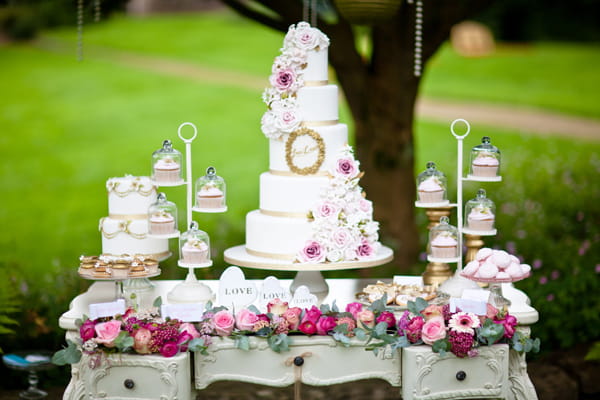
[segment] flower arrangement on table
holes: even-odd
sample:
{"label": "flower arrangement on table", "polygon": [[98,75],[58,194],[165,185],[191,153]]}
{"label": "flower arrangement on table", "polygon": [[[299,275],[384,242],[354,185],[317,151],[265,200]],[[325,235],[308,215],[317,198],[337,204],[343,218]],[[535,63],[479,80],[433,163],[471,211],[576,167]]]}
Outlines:
{"label": "flower arrangement on table", "polygon": [[94,359],[100,362],[103,355],[114,353],[147,354],[160,354],[168,358],[185,351],[199,352],[206,355],[211,344],[216,337],[228,337],[234,340],[238,349],[250,350],[249,337],[264,338],[274,352],[288,351],[294,335],[315,336],[329,336],[345,346],[349,346],[353,337],[364,342],[366,349],[377,353],[388,346],[393,350],[413,345],[431,345],[433,351],[442,354],[450,352],[460,358],[477,356],[479,346],[506,343],[513,349],[520,352],[539,351],[539,339],[532,340],[516,330],[517,321],[515,317],[488,304],[486,316],[480,316],[458,310],[451,312],[449,305],[433,305],[420,298],[408,303],[408,309],[398,317],[386,307],[385,296],[368,306],[357,302],[349,303],[342,312],[335,304],[309,308],[289,307],[287,303],[277,299],[268,304],[266,313],[261,313],[254,305],[234,313],[224,307],[214,307],[209,303],[201,321],[195,324],[182,322],[175,319],[163,319],[155,312],[138,313],[130,309],[123,315],[107,318],[79,321],[80,344],[68,340],[68,346],[54,354],[53,362],[60,365],[79,362],[83,353],[99,356]]}

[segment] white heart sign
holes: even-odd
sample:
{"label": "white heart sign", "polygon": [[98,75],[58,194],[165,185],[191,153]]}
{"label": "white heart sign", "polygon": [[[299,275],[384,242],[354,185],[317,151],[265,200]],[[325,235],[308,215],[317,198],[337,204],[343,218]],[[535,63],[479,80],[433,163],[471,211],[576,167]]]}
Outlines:
{"label": "white heart sign", "polygon": [[291,295],[289,289],[282,286],[280,282],[275,276],[270,276],[265,278],[263,282],[259,297],[259,308],[264,310],[269,302],[275,299],[279,299],[285,302],[289,302],[291,299]]}
{"label": "white heart sign", "polygon": [[292,299],[290,303],[290,307],[311,308],[313,305],[317,307],[318,301],[317,296],[311,294],[307,286],[301,285],[295,291]]}
{"label": "white heart sign", "polygon": [[247,281],[243,272],[239,267],[234,266],[230,266],[222,273],[219,282],[218,304],[236,310],[236,311],[254,302],[258,293],[255,282]]}

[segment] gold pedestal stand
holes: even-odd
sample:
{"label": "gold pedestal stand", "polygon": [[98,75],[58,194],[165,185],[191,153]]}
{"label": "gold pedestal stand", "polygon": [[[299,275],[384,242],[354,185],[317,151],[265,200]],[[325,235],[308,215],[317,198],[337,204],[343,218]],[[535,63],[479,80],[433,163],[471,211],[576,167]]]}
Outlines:
{"label": "gold pedestal stand", "polygon": [[[422,276],[424,285],[437,287],[453,275],[452,271],[447,263],[433,262],[429,262]],[[440,218],[445,216],[449,217],[451,213],[452,207],[441,207],[437,208],[429,208],[426,210],[426,214],[429,220],[428,229],[430,230],[434,227],[439,224]]]}
{"label": "gold pedestal stand", "polygon": [[480,235],[465,234],[465,245],[467,248],[465,259],[465,264],[469,262],[474,260],[476,255],[479,250],[483,247],[484,243]]}

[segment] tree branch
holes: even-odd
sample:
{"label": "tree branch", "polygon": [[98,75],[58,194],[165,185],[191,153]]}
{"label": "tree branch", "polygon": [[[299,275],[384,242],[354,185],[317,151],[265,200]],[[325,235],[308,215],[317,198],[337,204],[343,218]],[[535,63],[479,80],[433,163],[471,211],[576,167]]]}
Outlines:
{"label": "tree branch", "polygon": [[[289,25],[283,20],[278,20],[268,16],[269,15],[259,12],[259,11],[248,6],[248,2],[243,0],[222,0],[222,2],[242,16],[249,18],[273,29],[284,32],[288,29]],[[263,2],[258,2],[260,3],[264,5]]]}

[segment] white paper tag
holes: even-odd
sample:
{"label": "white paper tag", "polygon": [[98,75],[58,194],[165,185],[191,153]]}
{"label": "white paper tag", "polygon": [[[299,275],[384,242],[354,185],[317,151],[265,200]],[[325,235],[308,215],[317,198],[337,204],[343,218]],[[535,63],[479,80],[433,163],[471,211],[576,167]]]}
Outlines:
{"label": "white paper tag", "polygon": [[310,293],[309,288],[301,284],[295,291],[292,299],[290,303],[290,307],[311,308],[314,304],[316,307],[318,301],[317,296]]}
{"label": "white paper tag", "polygon": [[424,286],[423,285],[423,281],[422,276],[394,276],[393,279],[393,283],[399,285]]}
{"label": "white paper tag", "polygon": [[474,300],[485,302],[487,303],[490,295],[490,292],[486,290],[478,289],[464,289],[462,293],[461,298],[465,299]]}
{"label": "white paper tag", "polygon": [[219,282],[218,304],[232,309],[238,310],[252,303],[256,298],[258,293],[254,282],[248,281],[245,278],[243,271],[238,267],[230,266],[222,273]]}
{"label": "white paper tag", "polygon": [[163,304],[161,307],[161,316],[164,318],[178,319],[184,322],[198,322],[202,320],[204,309],[204,304],[200,303],[180,303],[176,304]]}
{"label": "white paper tag", "polygon": [[119,299],[113,302],[99,303],[94,303],[89,305],[89,318],[92,320],[103,317],[112,317],[118,314],[123,315],[125,312],[125,299]]}
{"label": "white paper tag", "polygon": [[284,302],[290,302],[292,296],[288,288],[283,287],[280,282],[275,276],[270,276],[265,278],[262,284],[258,299],[259,303],[259,307],[261,310],[265,310],[268,303],[276,299],[280,299]]}
{"label": "white paper tag", "polygon": [[469,312],[473,313],[477,315],[486,315],[487,311],[487,302],[483,302],[478,300],[474,300],[459,298],[450,298],[450,310],[453,314],[458,308],[463,312]]}

